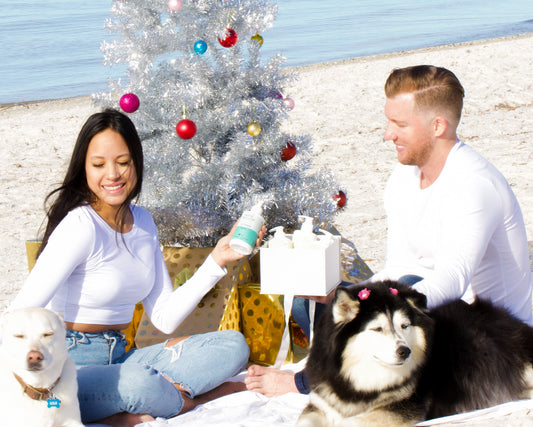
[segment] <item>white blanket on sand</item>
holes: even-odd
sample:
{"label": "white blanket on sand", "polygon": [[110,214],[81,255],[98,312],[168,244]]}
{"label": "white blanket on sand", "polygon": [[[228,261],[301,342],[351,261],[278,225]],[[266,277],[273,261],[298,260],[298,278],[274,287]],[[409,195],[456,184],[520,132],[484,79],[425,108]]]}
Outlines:
{"label": "white blanket on sand", "polygon": [[[272,398],[268,398],[258,393],[245,391],[223,397],[207,403],[184,415],[171,419],[159,419],[137,425],[147,427],[179,426],[196,427],[215,426],[220,427],[289,427],[295,424],[301,412],[308,403],[308,396],[295,393],[291,393]],[[432,420],[417,424],[421,426],[443,425],[510,426],[522,426],[533,425],[533,416],[528,416],[529,412],[533,413],[533,399],[512,402],[481,410]],[[298,364],[283,365],[283,369],[295,372],[303,367],[302,361]],[[244,372],[233,379],[241,382],[247,374]]]}
{"label": "white blanket on sand", "polygon": [[[307,395],[292,393],[272,398],[268,398],[258,393],[245,391],[220,398],[200,406],[188,413],[172,419],[158,419],[154,421],[140,424],[137,426],[148,427],[178,426],[197,427],[215,426],[220,427],[285,427],[294,426],[301,412],[308,402]],[[419,426],[469,425],[484,426],[500,426],[504,425],[529,426],[533,425],[533,417],[528,416],[529,411],[533,411],[533,400],[511,402],[482,410],[431,420],[416,425]],[[516,423],[512,423],[511,419],[516,419]]]}

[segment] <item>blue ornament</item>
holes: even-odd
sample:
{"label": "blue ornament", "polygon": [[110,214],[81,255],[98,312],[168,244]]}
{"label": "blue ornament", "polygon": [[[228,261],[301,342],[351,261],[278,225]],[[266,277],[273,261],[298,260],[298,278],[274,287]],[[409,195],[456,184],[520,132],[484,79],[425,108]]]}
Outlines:
{"label": "blue ornament", "polygon": [[207,49],[207,44],[206,42],[202,40],[199,40],[195,42],[194,46],[194,50],[197,54],[201,54],[200,55],[205,53]]}

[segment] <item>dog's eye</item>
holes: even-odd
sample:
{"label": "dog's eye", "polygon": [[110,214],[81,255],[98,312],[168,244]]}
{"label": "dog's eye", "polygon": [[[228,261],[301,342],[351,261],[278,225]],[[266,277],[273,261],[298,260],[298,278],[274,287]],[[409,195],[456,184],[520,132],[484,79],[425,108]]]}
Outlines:
{"label": "dog's eye", "polygon": [[411,326],[410,323],[405,323],[401,325],[402,330],[403,329],[406,329]]}
{"label": "dog's eye", "polygon": [[25,337],[25,335],[21,334],[14,334],[13,337],[19,339],[24,339]]}
{"label": "dog's eye", "polygon": [[376,328],[372,328],[372,331],[380,333],[383,332],[383,328],[381,327],[374,327]]}
{"label": "dog's eye", "polygon": [[54,335],[54,332],[45,332],[47,333],[43,333],[43,337],[49,337]]}

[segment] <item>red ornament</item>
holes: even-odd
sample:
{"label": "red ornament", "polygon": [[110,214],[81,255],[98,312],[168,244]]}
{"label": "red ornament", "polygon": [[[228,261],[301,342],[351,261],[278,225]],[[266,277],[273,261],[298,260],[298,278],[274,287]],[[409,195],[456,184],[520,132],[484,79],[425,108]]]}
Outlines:
{"label": "red ornament", "polygon": [[135,112],[138,108],[140,104],[139,98],[134,94],[132,93],[125,93],[121,98],[119,103],[122,110],[127,113],[131,113]]}
{"label": "red ornament", "polygon": [[237,42],[238,37],[236,32],[232,29],[231,28],[227,28],[226,30],[226,34],[224,38],[225,39],[218,38],[219,43],[224,47],[229,48],[235,45]]}
{"label": "red ornament", "polygon": [[286,161],[290,160],[296,155],[297,149],[295,145],[292,141],[287,141],[286,146],[282,151],[281,154],[281,159],[282,161]]}
{"label": "red ornament", "polygon": [[344,207],[345,206],[347,201],[347,197],[345,193],[341,190],[338,193],[333,196],[333,199],[337,201],[337,206],[339,209]]}
{"label": "red ornament", "polygon": [[176,131],[179,137],[183,139],[191,139],[196,133],[196,127],[195,123],[191,120],[187,119],[182,119],[184,120],[180,120],[176,126]]}

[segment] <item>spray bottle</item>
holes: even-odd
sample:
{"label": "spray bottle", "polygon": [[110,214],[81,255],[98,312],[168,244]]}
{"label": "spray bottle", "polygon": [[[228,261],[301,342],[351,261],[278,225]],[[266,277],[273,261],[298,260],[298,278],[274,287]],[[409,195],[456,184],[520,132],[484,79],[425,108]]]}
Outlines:
{"label": "spray bottle", "polygon": [[254,205],[251,210],[244,211],[240,219],[230,242],[229,245],[235,251],[243,255],[250,255],[254,248],[258,237],[258,234],[264,223],[264,219],[262,216],[262,204],[261,203]]}

